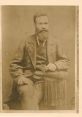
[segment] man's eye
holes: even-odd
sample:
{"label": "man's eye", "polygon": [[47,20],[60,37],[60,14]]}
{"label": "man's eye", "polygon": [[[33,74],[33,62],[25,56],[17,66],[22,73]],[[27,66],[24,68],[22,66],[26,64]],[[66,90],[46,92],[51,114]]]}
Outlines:
{"label": "man's eye", "polygon": [[47,22],[43,23],[39,23],[39,25],[48,24]]}
{"label": "man's eye", "polygon": [[49,24],[47,22],[44,24]]}

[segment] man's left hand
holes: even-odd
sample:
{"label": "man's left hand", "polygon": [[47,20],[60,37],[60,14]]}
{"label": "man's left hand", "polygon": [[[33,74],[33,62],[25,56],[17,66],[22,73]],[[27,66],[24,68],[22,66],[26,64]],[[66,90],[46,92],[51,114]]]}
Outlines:
{"label": "man's left hand", "polygon": [[51,63],[49,63],[46,67],[46,71],[49,71],[47,70],[52,71],[56,71],[56,65]]}

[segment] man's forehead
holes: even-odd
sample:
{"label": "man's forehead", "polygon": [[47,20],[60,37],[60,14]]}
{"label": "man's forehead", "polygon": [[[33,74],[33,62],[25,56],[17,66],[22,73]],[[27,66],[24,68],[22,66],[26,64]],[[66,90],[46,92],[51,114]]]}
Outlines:
{"label": "man's forehead", "polygon": [[48,24],[48,17],[46,16],[41,16],[36,18],[36,22],[47,22]]}

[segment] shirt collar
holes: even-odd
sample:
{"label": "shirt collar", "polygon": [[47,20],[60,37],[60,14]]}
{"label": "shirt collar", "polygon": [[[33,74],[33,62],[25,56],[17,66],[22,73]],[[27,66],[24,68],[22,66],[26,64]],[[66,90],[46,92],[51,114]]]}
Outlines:
{"label": "shirt collar", "polygon": [[[36,40],[39,47],[40,43],[38,36],[37,35]],[[43,48],[45,45],[47,40],[46,40],[44,41],[43,42]]]}

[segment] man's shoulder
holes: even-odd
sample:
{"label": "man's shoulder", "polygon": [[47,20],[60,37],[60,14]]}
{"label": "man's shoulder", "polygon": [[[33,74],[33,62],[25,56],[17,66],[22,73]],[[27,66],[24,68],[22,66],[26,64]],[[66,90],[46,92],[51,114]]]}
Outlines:
{"label": "man's shoulder", "polygon": [[52,45],[52,46],[57,44],[58,42],[58,40],[55,36],[51,35],[49,37],[49,44]]}
{"label": "man's shoulder", "polygon": [[55,36],[51,36],[49,40],[49,46],[52,48],[62,48],[63,45],[62,42],[63,44],[62,40],[61,40]]}
{"label": "man's shoulder", "polygon": [[33,42],[35,39],[35,34],[31,35],[29,35],[24,38],[21,40],[20,41],[20,42],[18,47],[21,48],[25,46],[26,45],[27,46],[32,43],[33,43]]}
{"label": "man's shoulder", "polygon": [[33,35],[28,35],[25,40],[27,43],[33,42],[34,41],[36,37],[35,38],[35,34],[31,34]]}

